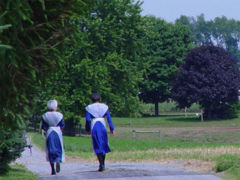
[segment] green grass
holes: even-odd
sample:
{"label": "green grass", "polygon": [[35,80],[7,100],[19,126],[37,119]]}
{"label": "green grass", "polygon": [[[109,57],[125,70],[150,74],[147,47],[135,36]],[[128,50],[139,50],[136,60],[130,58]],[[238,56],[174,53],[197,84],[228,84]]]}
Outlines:
{"label": "green grass", "polygon": [[3,175],[0,175],[0,180],[35,180],[37,179],[37,175],[36,175],[29,171],[23,166],[18,164],[14,164],[16,165],[12,165],[10,170],[7,174]]}
{"label": "green grass", "polygon": [[226,170],[224,175],[221,176],[226,180],[239,180],[240,178],[240,167],[238,166],[234,166],[230,168],[231,169]]}
{"label": "green grass", "polygon": [[[166,157],[164,158],[169,158],[169,156],[163,152],[173,149],[180,152],[176,153],[179,158],[184,157],[190,155],[183,152],[186,151],[184,150],[193,149],[206,149],[206,150],[214,148],[226,148],[230,146],[236,148],[236,149],[240,147],[240,144],[222,143],[213,143],[185,142],[163,142],[149,141],[135,140],[121,139],[114,137],[109,138],[109,142],[112,152],[116,154],[122,153],[126,155],[126,156],[134,154],[134,152],[141,153],[139,152],[146,153],[149,151],[149,154],[153,154],[152,156],[160,151],[162,152],[160,153]],[[65,135],[64,140],[65,151],[67,155],[78,156],[86,159],[92,156],[92,150],[91,141],[90,137],[66,137]],[[38,145],[43,149],[45,148],[42,145],[44,141],[44,137],[40,135],[36,134],[31,134],[34,143]],[[197,152],[191,154],[191,158],[200,159],[204,158],[209,159],[210,157],[200,154],[196,151]],[[122,161],[120,157],[117,156],[113,159]],[[138,157],[132,157],[131,159],[136,159],[137,161]],[[168,154],[172,156],[173,152]],[[153,150],[155,152],[150,152]],[[181,155],[181,150],[183,153]]]}

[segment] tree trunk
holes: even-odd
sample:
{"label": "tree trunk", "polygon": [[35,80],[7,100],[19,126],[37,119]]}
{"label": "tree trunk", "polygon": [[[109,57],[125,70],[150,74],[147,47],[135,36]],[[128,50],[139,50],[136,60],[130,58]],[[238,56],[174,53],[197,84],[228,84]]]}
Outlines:
{"label": "tree trunk", "polygon": [[214,109],[210,107],[211,108],[205,108],[204,111],[204,115],[205,119],[209,120],[213,120],[217,119],[217,117],[214,110],[216,109]]}
{"label": "tree trunk", "polygon": [[155,102],[155,116],[158,116],[159,115],[158,111],[159,113],[159,109],[158,102]]}

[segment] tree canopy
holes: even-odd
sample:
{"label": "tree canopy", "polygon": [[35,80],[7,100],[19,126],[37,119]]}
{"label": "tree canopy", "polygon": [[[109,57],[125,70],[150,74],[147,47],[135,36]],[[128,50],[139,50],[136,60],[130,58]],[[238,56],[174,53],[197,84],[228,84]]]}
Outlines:
{"label": "tree canopy", "polygon": [[200,46],[202,47],[195,48],[188,54],[184,60],[184,62],[181,66],[178,74],[173,86],[172,93],[172,98],[178,102],[180,108],[189,107],[192,103],[197,103],[202,106],[204,110],[204,114],[206,118],[213,119],[223,118],[227,116],[232,104],[237,103],[238,99],[238,92],[240,83],[240,74],[239,70],[237,66],[237,60],[230,55],[227,51],[220,47],[212,46]]}
{"label": "tree canopy", "polygon": [[141,79],[144,68],[140,54],[142,47],[142,41],[139,37],[143,36],[144,31],[140,25],[142,18],[140,14],[141,10],[139,1],[135,3],[131,0],[114,0],[110,1],[101,0],[94,2],[88,14],[73,22],[78,28],[77,45],[66,49],[66,54],[68,54],[68,62],[63,62],[61,70],[55,78],[50,81],[48,87],[50,89],[48,94],[44,95],[49,97],[53,96],[61,102],[61,110],[70,118],[78,116],[84,116],[85,112],[85,106],[92,101],[88,98],[92,92],[97,92],[101,94],[102,100],[110,106],[111,114],[118,116],[136,116],[138,111],[138,84]]}
{"label": "tree canopy", "polygon": [[144,102],[151,103],[155,103],[155,113],[157,116],[158,108],[158,103],[166,100],[170,97],[171,81],[174,80],[176,73],[178,72],[178,68],[182,62],[186,54],[191,48],[191,39],[189,29],[184,26],[180,24],[174,24],[168,23],[161,19],[149,16],[145,16],[143,22],[143,26],[146,32],[143,39],[145,48],[142,54],[148,65],[146,73],[144,79],[140,84],[140,97]]}
{"label": "tree canopy", "polygon": [[8,30],[3,30],[0,36],[1,43],[5,45],[0,50],[0,102],[0,127],[7,127],[16,128],[23,124],[24,119],[24,115],[29,114],[29,106],[35,97],[34,92],[36,88],[44,79],[47,74],[58,64],[60,48],[67,42],[67,36],[74,30],[71,25],[71,21],[82,14],[87,8],[87,4],[91,2],[87,0],[73,0],[65,1],[59,0],[55,1],[47,0],[25,0],[19,1],[15,0],[11,1],[5,0],[7,1],[0,1],[0,25],[4,25],[8,27]]}

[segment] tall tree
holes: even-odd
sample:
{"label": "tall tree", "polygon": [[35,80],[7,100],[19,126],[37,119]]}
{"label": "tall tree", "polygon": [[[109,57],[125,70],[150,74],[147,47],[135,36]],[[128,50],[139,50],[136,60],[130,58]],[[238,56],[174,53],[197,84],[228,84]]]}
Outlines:
{"label": "tall tree", "polygon": [[18,127],[25,120],[23,115],[28,113],[27,105],[30,105],[34,95],[33,93],[37,85],[39,85],[38,80],[43,80],[51,69],[56,66],[59,59],[59,51],[65,42],[66,45],[66,35],[69,34],[72,29],[71,22],[70,20],[80,16],[87,5],[87,0],[83,1],[78,0],[62,1],[41,0],[37,1],[33,0],[26,0],[22,1],[0,1],[0,12],[4,13],[0,16],[0,24],[10,24],[11,26],[7,31],[3,31],[0,35],[1,42],[12,47],[11,49],[1,49],[0,54],[1,61],[0,68],[0,106],[2,107],[0,111],[0,126]]}
{"label": "tall tree", "polygon": [[146,31],[146,35],[144,38],[145,49],[142,55],[148,63],[148,68],[144,79],[140,85],[140,97],[144,102],[151,103],[155,103],[155,115],[158,115],[158,103],[167,100],[170,96],[170,91],[171,87],[170,82],[174,79],[180,65],[185,55],[189,50],[191,46],[191,39],[189,29],[184,26],[180,24],[174,24],[168,23],[161,19],[150,16],[146,16],[142,24]]}
{"label": "tall tree", "polygon": [[[55,97],[63,102],[62,108],[66,114],[69,114],[69,118],[78,118],[74,114],[83,116],[85,111],[85,106],[90,102],[89,95],[93,92],[99,92],[102,96],[103,101],[109,105],[112,114],[118,116],[135,116],[138,112],[138,83],[141,79],[142,75],[143,67],[140,55],[142,44],[142,40],[138,37],[142,36],[143,31],[140,25],[141,21],[140,8],[141,3],[130,0],[113,0],[109,1],[99,0],[94,3],[89,14],[74,22],[79,27],[77,47],[68,50],[71,54],[68,63],[64,65],[65,67],[51,84],[51,94],[57,95]],[[55,85],[61,83],[61,87]]]}
{"label": "tall tree", "polygon": [[187,56],[182,64],[172,89],[172,98],[178,102],[180,108],[189,107],[192,103],[197,103],[203,107],[204,111],[204,116],[208,119],[212,119],[227,118],[231,105],[238,101],[238,92],[240,85],[240,74],[239,70],[237,66],[237,60],[234,58],[226,51],[222,48],[213,46],[202,46],[192,50]]}

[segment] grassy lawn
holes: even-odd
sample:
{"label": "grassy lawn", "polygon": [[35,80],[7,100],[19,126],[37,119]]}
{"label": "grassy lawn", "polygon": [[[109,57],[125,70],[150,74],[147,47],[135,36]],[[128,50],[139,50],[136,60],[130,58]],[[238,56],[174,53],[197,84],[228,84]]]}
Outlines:
{"label": "grassy lawn", "polygon": [[[107,159],[113,161],[156,161],[181,159],[188,160],[203,160],[214,164],[214,171],[219,172],[225,172],[224,175],[225,179],[233,178],[231,179],[240,179],[239,172],[238,174],[240,159],[240,119],[225,120],[217,121],[209,121],[201,122],[198,116],[163,116],[159,117],[139,118],[113,118],[116,133],[114,137],[109,137],[109,142],[112,152],[108,154]],[[96,159],[92,152],[91,140],[89,136],[73,137],[64,136],[65,151],[68,156],[79,157],[88,161],[95,161]],[[159,135],[155,133],[144,133],[136,134],[135,140],[132,139],[132,130],[140,130],[145,131],[160,130],[161,134],[161,141],[159,141]],[[34,143],[37,143],[40,147],[44,148],[44,137],[36,134],[32,134]]]}
{"label": "grassy lawn", "polygon": [[17,164],[16,165],[12,165],[10,170],[7,174],[3,175],[0,175],[0,180],[36,180],[37,176],[31,172],[27,170],[24,166]]}

